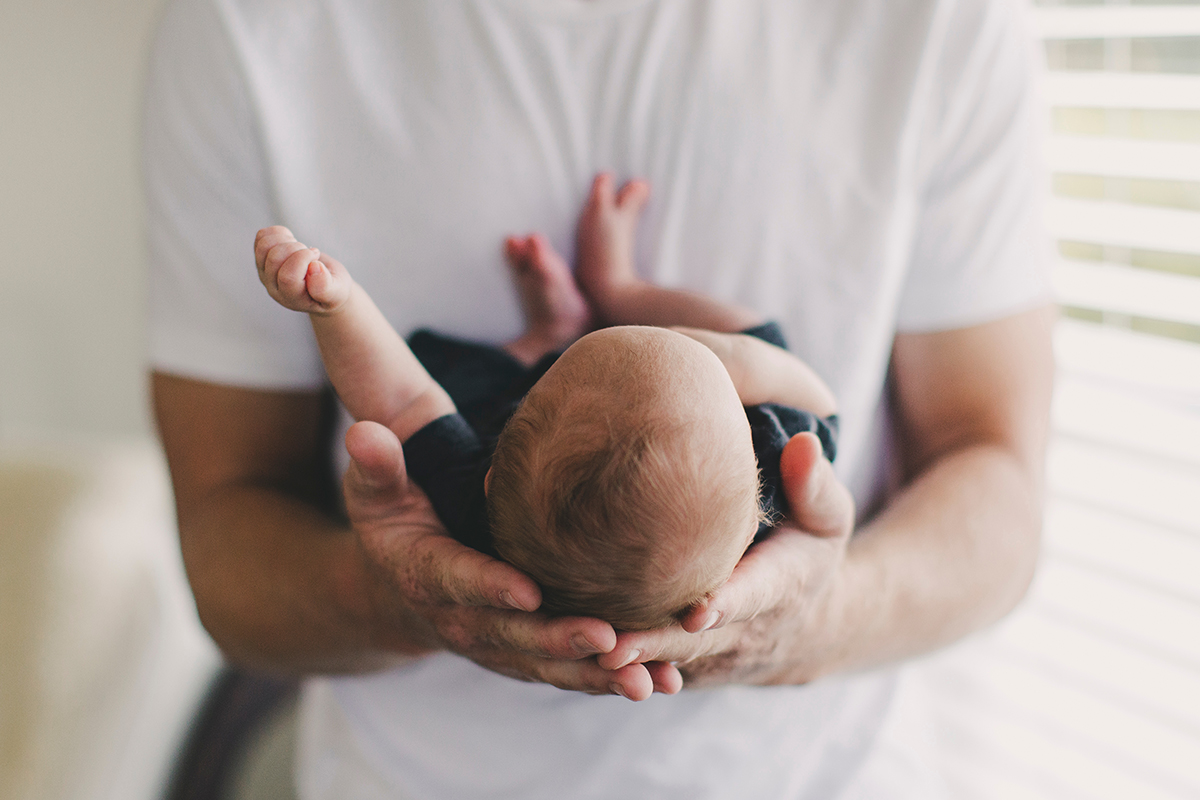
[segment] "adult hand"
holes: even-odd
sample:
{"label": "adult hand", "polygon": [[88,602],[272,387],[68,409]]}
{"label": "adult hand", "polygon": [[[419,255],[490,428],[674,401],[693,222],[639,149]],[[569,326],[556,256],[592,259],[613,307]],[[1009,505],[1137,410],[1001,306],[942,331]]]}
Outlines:
{"label": "adult hand", "polygon": [[653,631],[620,633],[615,647],[598,658],[599,665],[619,670],[638,663],[651,664],[668,679],[694,686],[730,683],[804,683],[822,674],[836,657],[838,642],[839,575],[854,519],[854,505],[849,492],[834,476],[831,465],[822,456],[819,440],[811,434],[799,434],[788,443],[781,456],[781,470],[792,516],[767,539],[754,545],[739,562],[728,582],[707,601],[692,609],[679,625]]}
{"label": "adult hand", "polygon": [[679,688],[674,671],[665,665],[633,663],[611,670],[600,667],[595,656],[613,650],[617,637],[610,624],[593,618],[550,618],[535,612],[542,599],[533,580],[511,566],[456,542],[444,530],[423,493],[407,481],[399,439],[384,426],[362,421],[349,430],[345,441],[352,460],[343,485],[347,511],[367,560],[372,604],[381,626],[377,639],[387,648],[413,656],[446,648],[506,676],[594,694],[618,694],[640,701],[656,690],[671,694]]}

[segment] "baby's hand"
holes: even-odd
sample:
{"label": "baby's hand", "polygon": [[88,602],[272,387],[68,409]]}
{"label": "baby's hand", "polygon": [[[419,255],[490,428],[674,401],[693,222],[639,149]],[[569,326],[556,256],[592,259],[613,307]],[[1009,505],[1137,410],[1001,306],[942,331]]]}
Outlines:
{"label": "baby's hand", "polygon": [[353,281],[344,266],[337,261],[315,249],[307,247],[296,240],[290,230],[280,225],[258,230],[255,242],[255,257],[260,279],[272,298],[289,309],[316,314],[327,314],[336,311],[348,299]]}

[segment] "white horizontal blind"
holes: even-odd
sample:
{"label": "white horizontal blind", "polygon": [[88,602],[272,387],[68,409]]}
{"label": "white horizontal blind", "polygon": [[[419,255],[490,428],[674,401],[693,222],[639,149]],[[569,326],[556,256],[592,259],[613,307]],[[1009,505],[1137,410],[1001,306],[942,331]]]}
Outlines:
{"label": "white horizontal blind", "polygon": [[1033,13],[1050,69],[1045,86],[1054,127],[1046,149],[1055,187],[1047,218],[1062,257],[1053,277],[1064,315],[1055,335],[1059,370],[1049,468],[1050,493],[1042,568],[1025,605],[996,629],[918,666],[915,676],[932,696],[937,743],[932,756],[955,798],[1106,798],[1132,800],[1200,798],[1200,4],[1040,2]]}

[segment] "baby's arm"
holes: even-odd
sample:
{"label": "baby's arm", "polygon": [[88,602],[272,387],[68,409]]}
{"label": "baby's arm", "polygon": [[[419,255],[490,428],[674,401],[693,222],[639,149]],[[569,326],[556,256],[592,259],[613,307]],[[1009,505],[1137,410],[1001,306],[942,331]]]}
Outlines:
{"label": "baby's arm", "polygon": [[343,264],[298,242],[286,227],[276,226],[258,231],[255,244],[255,253],[260,279],[273,299],[289,309],[308,312],[328,376],[346,408],[357,421],[370,420],[388,426],[402,442],[432,420],[457,410],[447,393],[434,381],[363,289],[351,277]]}
{"label": "baby's arm", "polygon": [[611,325],[647,325],[661,327],[685,326],[732,333],[761,325],[764,319],[744,307],[722,303],[704,295],[683,290],[665,288],[640,279],[635,279],[605,294],[605,300],[596,302],[605,323]]}
{"label": "baby's arm", "polygon": [[604,325],[649,325],[661,327],[684,326],[732,333],[759,325],[764,320],[754,311],[688,291],[661,287],[637,277],[634,267],[634,240],[639,217],[649,196],[649,184],[640,180],[629,181],[616,192],[611,174],[601,173],[595,177],[578,225],[576,277]]}
{"label": "baby's arm", "polygon": [[720,359],[725,366],[744,405],[775,403],[809,411],[825,418],[837,412],[837,406],[832,391],[814,371],[792,353],[753,336],[676,326],[675,330],[709,347]]}

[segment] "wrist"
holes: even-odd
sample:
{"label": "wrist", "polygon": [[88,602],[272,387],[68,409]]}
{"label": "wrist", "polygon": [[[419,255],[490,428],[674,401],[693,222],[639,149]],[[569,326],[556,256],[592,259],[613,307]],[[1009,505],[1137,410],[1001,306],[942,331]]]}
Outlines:
{"label": "wrist", "polygon": [[345,313],[347,309],[355,305],[361,305],[364,299],[370,302],[365,292],[353,279],[350,275],[345,273],[340,277],[348,284],[340,293],[340,297],[331,301],[321,301],[313,299],[317,306],[307,311],[315,323],[316,319],[337,317]]}
{"label": "wrist", "polygon": [[832,577],[819,602],[812,604],[806,645],[812,661],[806,665],[806,681],[815,680],[844,672],[852,668],[854,661],[852,654],[857,632],[856,627],[858,623],[853,612],[856,606],[852,568],[843,560],[842,564]]}
{"label": "wrist", "polygon": [[880,627],[883,616],[883,598],[887,596],[886,575],[877,570],[871,561],[850,546],[833,576],[818,611],[815,627],[821,655],[816,666],[816,678],[878,665],[887,660],[879,648],[891,640]]}
{"label": "wrist", "polygon": [[859,665],[856,655],[858,642],[863,640],[858,570],[843,557],[838,560],[838,565],[815,586],[812,581],[820,579],[811,573],[801,581],[803,588],[793,596],[794,612],[786,616],[784,640],[788,644],[780,649],[781,662],[767,683],[803,684],[852,670]]}
{"label": "wrist", "polygon": [[336,573],[338,597],[344,613],[366,632],[366,647],[385,665],[391,665],[412,657],[419,657],[442,649],[431,626],[410,608],[401,601],[395,587],[374,568],[363,549],[356,545],[353,553]]}

